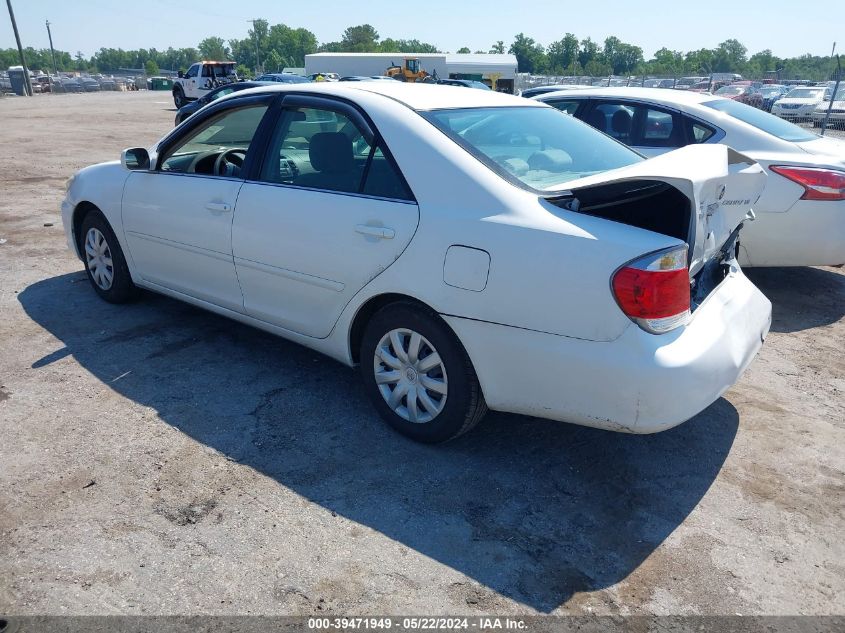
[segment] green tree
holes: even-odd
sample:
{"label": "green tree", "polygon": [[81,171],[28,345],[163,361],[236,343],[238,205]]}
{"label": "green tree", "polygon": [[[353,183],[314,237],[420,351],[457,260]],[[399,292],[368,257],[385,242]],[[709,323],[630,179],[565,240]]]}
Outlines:
{"label": "green tree", "polygon": [[547,54],[550,71],[556,74],[560,74],[565,73],[570,66],[576,61],[579,49],[579,43],[577,37],[570,33],[566,33],[563,39],[551,43],[547,50]]}
{"label": "green tree", "polygon": [[467,54],[471,53],[471,48],[465,46],[457,50],[457,54]]}
{"label": "green tree", "polygon": [[588,37],[581,41],[578,54],[578,61],[580,65],[586,69],[587,65],[591,62],[599,63],[599,59],[600,53],[598,45]]}
{"label": "green tree", "polygon": [[144,66],[146,75],[151,76],[155,76],[159,74],[160,70],[158,65],[155,60],[150,59],[146,62]]}
{"label": "green tree", "polygon": [[375,28],[368,24],[364,24],[347,28],[344,32],[341,39],[341,43],[345,52],[371,52],[379,50],[378,39],[379,41],[379,35]]}
{"label": "green tree", "polygon": [[504,41],[499,40],[492,46],[489,52],[491,54],[504,54],[505,52]]}
{"label": "green tree", "polygon": [[230,52],[223,39],[219,37],[214,36],[205,38],[199,43],[198,48],[199,54],[202,59],[212,61],[224,61],[229,59]]}
{"label": "green tree", "polygon": [[537,73],[542,73],[547,67],[545,52],[543,46],[537,43],[531,38],[522,33],[518,33],[507,52],[516,56],[518,65],[518,72]]}
{"label": "green tree", "polygon": [[729,72],[742,73],[745,69],[747,58],[747,48],[735,39],[729,39],[719,44],[720,45],[714,50],[713,63],[713,72]]}

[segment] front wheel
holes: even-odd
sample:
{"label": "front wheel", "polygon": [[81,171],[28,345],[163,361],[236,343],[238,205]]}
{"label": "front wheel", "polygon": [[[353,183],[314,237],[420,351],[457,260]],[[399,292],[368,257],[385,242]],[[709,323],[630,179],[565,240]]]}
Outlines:
{"label": "front wheel", "polygon": [[138,288],[133,284],[124,255],[117,239],[108,222],[99,210],[92,210],[86,216],[82,223],[80,239],[81,250],[87,275],[94,289],[100,297],[111,303],[123,303],[135,298]]}
{"label": "front wheel", "polygon": [[417,441],[428,443],[444,442],[468,431],[480,421],[487,409],[475,371],[466,352],[457,337],[437,315],[411,303],[396,303],[384,307],[372,317],[365,330],[360,351],[360,369],[367,394],[383,419],[397,431]]}
{"label": "front wheel", "polygon": [[188,102],[181,88],[176,88],[173,92],[174,103],[177,109],[182,107]]}

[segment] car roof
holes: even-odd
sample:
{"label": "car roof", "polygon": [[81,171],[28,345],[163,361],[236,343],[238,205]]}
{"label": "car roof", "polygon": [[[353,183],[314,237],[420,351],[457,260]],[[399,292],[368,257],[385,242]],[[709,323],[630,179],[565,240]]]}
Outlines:
{"label": "car roof", "polygon": [[668,104],[674,104],[697,105],[714,99],[713,95],[682,90],[654,88],[628,87],[592,87],[576,90],[566,90],[540,95],[533,99],[543,101],[557,97],[573,97],[580,98],[593,97],[626,98],[664,102]]}
{"label": "car roof", "polygon": [[[295,92],[321,94],[342,97],[354,100],[362,91],[381,95],[416,110],[427,110],[472,107],[505,107],[546,106],[541,102],[497,92],[480,90],[467,90],[463,87],[434,84],[408,83],[397,81],[375,81],[371,82],[327,82],[296,84],[283,84],[251,89],[252,93],[265,92]],[[231,95],[223,98],[229,99]]]}

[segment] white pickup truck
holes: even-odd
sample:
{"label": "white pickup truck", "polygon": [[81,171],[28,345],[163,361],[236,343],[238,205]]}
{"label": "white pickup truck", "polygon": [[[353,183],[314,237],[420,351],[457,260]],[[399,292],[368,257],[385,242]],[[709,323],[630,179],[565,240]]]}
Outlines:
{"label": "white pickup truck", "polygon": [[176,107],[180,108],[187,103],[203,96],[212,89],[226,83],[232,83],[239,80],[235,70],[236,62],[228,61],[203,61],[192,64],[185,74],[180,72],[178,77],[174,82],[172,93]]}

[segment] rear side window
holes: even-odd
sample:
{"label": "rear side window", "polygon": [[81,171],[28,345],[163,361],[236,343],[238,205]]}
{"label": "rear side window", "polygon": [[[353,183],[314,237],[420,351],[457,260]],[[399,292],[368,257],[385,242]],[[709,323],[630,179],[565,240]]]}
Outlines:
{"label": "rear side window", "polygon": [[604,102],[595,106],[586,119],[587,123],[627,145],[638,147],[678,148],[687,144],[678,114],[655,107],[642,104],[623,102]]}
{"label": "rear side window", "polygon": [[300,107],[287,110],[282,115],[269,145],[259,179],[267,183],[284,184],[337,192],[357,193],[393,199],[413,200],[411,193],[392,160],[387,157],[380,146],[371,144],[360,128],[343,113],[321,108]]}
{"label": "rear side window", "polygon": [[685,117],[685,121],[688,129],[688,137],[691,143],[697,144],[706,142],[715,135],[715,130],[709,126],[689,118]]}

